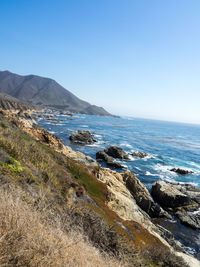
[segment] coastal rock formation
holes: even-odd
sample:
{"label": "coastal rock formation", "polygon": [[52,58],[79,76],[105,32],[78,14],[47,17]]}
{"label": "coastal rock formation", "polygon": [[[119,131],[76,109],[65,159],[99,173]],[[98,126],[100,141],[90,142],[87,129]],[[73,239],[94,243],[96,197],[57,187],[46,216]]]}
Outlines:
{"label": "coastal rock formation", "polygon": [[148,156],[148,154],[144,152],[139,151],[135,151],[131,153],[132,156],[140,158],[144,158]]}
{"label": "coastal rock formation", "polygon": [[198,210],[200,206],[200,189],[195,187],[191,185],[181,185],[177,183],[166,183],[163,181],[159,181],[154,183],[152,187],[152,195],[155,200],[164,208],[172,208],[176,215],[183,224],[191,227],[196,229],[200,229],[200,213]]}
{"label": "coastal rock formation", "polygon": [[143,185],[135,175],[135,174],[129,171],[123,173],[122,176],[128,190],[129,190],[136,201],[137,205],[148,214],[149,214],[150,217],[170,217],[170,215],[166,212],[156,203],[155,203],[146,187]]}
{"label": "coastal rock formation", "polygon": [[103,151],[105,152],[105,153],[110,156],[114,158],[120,159],[123,160],[128,160],[129,158],[128,154],[121,148],[116,146],[111,146]]}
{"label": "coastal rock formation", "polygon": [[185,175],[193,173],[193,171],[179,168],[173,168],[169,170],[171,171],[181,175]]}
{"label": "coastal rock formation", "polygon": [[77,144],[92,144],[97,141],[93,138],[93,136],[90,132],[90,131],[83,130],[79,130],[77,131],[72,133],[70,137],[69,138],[72,143]]}
{"label": "coastal rock formation", "polygon": [[114,160],[114,158],[108,155],[103,151],[98,151],[96,154],[96,158],[98,162],[99,162],[103,161],[107,163],[105,164],[109,167],[116,169],[123,169],[124,167],[119,163]]}
{"label": "coastal rock formation", "polygon": [[93,170],[93,172],[97,179],[106,184],[107,188],[109,192],[107,203],[107,204],[110,208],[112,210],[117,213],[119,217],[125,220],[133,220],[139,223],[143,222],[148,228],[151,224],[149,218],[147,221],[148,215],[140,209],[131,193],[126,186],[123,179],[123,175],[114,171],[103,169],[105,168],[100,168],[97,170]]}
{"label": "coastal rock formation", "polygon": [[56,136],[43,129],[39,127],[35,128],[31,128],[33,129],[28,128],[24,128],[25,131],[35,138],[55,149],[56,151],[60,152],[66,156],[70,158],[86,165],[87,166],[98,166],[98,165],[97,161],[90,157],[80,152],[73,151],[70,147],[63,145],[62,141]]}
{"label": "coastal rock formation", "polygon": [[169,183],[165,183],[164,181],[156,181],[152,186],[152,195],[155,200],[163,207],[169,208],[176,208],[182,206],[186,206],[192,204],[192,202],[190,198],[179,190],[173,185]]}

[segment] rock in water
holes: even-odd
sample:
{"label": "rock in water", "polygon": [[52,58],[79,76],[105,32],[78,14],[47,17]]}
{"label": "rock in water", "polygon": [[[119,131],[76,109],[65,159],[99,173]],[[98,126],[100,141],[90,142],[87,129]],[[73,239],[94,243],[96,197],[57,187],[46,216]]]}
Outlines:
{"label": "rock in water", "polygon": [[69,138],[72,143],[77,144],[92,144],[97,141],[93,138],[93,136],[90,132],[90,131],[83,130],[79,130],[77,131],[72,133],[70,137]]}
{"label": "rock in water", "polygon": [[110,157],[111,159],[113,158],[109,156],[103,151],[98,151],[96,154],[96,159],[99,161],[103,161],[107,162]]}
{"label": "rock in water", "polygon": [[170,170],[170,171],[175,172],[181,175],[185,175],[193,173],[193,171],[179,168],[173,168],[171,169]]}
{"label": "rock in water", "polygon": [[105,152],[105,153],[110,156],[114,158],[122,159],[123,161],[123,159],[128,160],[129,158],[128,154],[121,148],[120,148],[116,146],[111,146],[103,151]]}
{"label": "rock in water", "polygon": [[144,152],[139,151],[135,151],[131,153],[132,156],[140,158],[144,158],[148,156],[148,154]]}
{"label": "rock in water", "polygon": [[168,208],[175,208],[184,206],[192,204],[193,201],[192,201],[190,197],[183,193],[174,185],[169,183],[165,183],[164,181],[156,181],[152,186],[152,195],[155,200],[163,207]]}
{"label": "rock in water", "polygon": [[124,167],[119,163],[114,160],[113,157],[112,157],[108,155],[103,151],[99,151],[96,153],[96,157],[97,161],[103,161],[107,163],[105,164],[109,167],[116,169],[123,169]]}

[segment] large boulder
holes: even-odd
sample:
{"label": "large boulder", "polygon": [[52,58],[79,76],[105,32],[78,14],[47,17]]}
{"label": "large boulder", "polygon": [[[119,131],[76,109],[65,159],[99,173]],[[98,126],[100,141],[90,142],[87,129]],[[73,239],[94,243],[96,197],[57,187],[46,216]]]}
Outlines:
{"label": "large boulder", "polygon": [[93,136],[90,132],[90,131],[83,130],[79,130],[77,131],[72,133],[70,137],[69,138],[72,143],[77,144],[92,144],[97,141],[93,138]]}
{"label": "large boulder", "polygon": [[96,153],[96,157],[97,161],[102,162],[100,161],[104,161],[108,167],[116,169],[123,169],[124,167],[119,163],[114,160],[113,157],[112,157],[108,155],[103,151],[99,151]]}
{"label": "large boulder", "polygon": [[181,207],[193,204],[193,202],[190,197],[182,192],[174,185],[170,183],[167,183],[163,181],[156,181],[152,186],[152,195],[155,200],[163,207],[166,208],[174,208]]}
{"label": "large boulder", "polygon": [[103,151],[99,151],[96,153],[96,157],[97,161],[102,162],[100,161],[104,161],[107,162],[110,157],[111,159],[113,158],[109,156]]}
{"label": "large boulder", "polygon": [[124,159],[127,160],[129,159],[129,156],[128,155],[123,149],[116,146],[111,146],[103,151],[105,152],[105,153],[110,156],[114,158],[116,158],[124,160]]}
{"label": "large boulder", "polygon": [[169,215],[156,203],[154,201],[146,187],[145,187],[135,175],[135,174],[129,171],[126,171],[126,172],[121,175],[123,175],[123,179],[128,190],[129,190],[136,201],[137,205],[148,214],[149,214],[150,217],[169,217]]}

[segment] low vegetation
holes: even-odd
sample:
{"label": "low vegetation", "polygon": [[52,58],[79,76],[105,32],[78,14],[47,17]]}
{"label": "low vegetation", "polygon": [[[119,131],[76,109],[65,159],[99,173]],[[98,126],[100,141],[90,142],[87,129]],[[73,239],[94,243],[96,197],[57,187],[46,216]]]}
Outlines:
{"label": "low vegetation", "polygon": [[[129,266],[185,266],[181,259],[173,255],[159,240],[154,237],[139,224],[123,221],[106,206],[107,192],[106,185],[97,180],[92,173],[92,169],[74,161],[57,152],[51,148],[34,139],[18,128],[15,121],[6,119],[0,115],[0,266]],[[166,258],[166,251],[169,256]]]}
{"label": "low vegetation", "polygon": [[9,191],[0,189],[0,266],[54,266],[52,267],[61,266],[75,266],[79,267],[86,266],[95,266],[99,267],[106,266],[126,266],[115,259],[108,258],[105,254],[103,255],[87,241],[87,238],[80,233],[69,231],[67,234],[61,230],[58,218],[54,218],[55,222],[53,223],[41,217],[41,213],[35,210],[31,210],[29,206],[23,201],[19,199],[20,191],[14,190],[10,188]]}

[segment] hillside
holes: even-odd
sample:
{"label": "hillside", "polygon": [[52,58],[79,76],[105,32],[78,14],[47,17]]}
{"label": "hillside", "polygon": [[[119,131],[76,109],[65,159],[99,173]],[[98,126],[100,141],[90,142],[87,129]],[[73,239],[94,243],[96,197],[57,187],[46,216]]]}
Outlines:
{"label": "hillside", "polygon": [[[35,124],[27,126],[17,115],[1,110],[0,115],[0,209],[1,213],[0,228],[0,266],[7,266],[121,266],[144,266],[183,267],[187,266],[172,247],[160,235],[160,231],[151,221],[150,216],[136,204],[136,195],[130,192],[124,179],[130,179],[138,185],[141,197],[148,198],[148,192],[135,176],[130,173],[118,173],[99,167],[86,166],[83,161],[90,163],[90,158],[63,145],[60,139]],[[181,257],[187,255],[180,253]]]}
{"label": "hillside", "polygon": [[0,71],[0,93],[6,94],[18,99],[22,101],[28,102],[34,105],[37,105],[59,109],[77,113],[89,114],[96,115],[109,116],[111,115],[106,110],[101,107],[89,104],[89,103],[80,99],[70,92],[63,87],[55,81],[51,79],[38,76],[32,75],[23,76],[12,73],[8,71]]}
{"label": "hillside", "polygon": [[15,98],[8,95],[2,94],[0,92],[0,108],[4,109],[5,110],[11,110],[15,111],[13,110],[20,111],[25,111],[33,108],[33,106],[25,102],[23,102]]}

